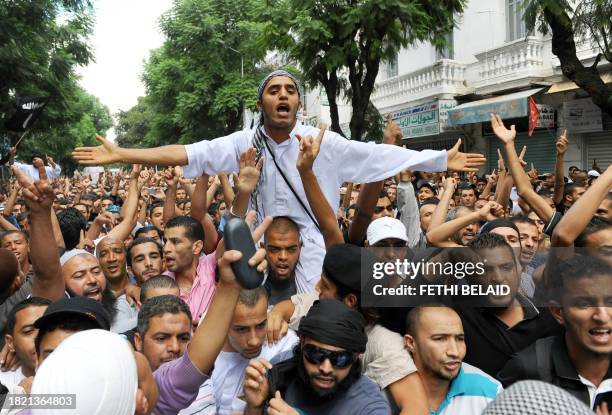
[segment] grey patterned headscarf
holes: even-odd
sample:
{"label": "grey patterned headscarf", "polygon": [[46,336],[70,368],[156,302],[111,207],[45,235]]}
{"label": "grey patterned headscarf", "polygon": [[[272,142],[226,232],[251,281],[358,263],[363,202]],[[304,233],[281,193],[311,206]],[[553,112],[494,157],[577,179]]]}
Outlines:
{"label": "grey patterned headscarf", "polygon": [[[264,129],[263,116],[260,118],[254,134],[253,142],[253,146],[256,150],[256,158],[258,162],[264,152],[266,136]],[[264,175],[262,170],[259,181],[255,189],[251,195],[251,208],[258,212],[254,226],[256,226],[262,222],[264,217],[263,205],[259,199],[259,186],[263,180]],[[262,100],[264,90],[269,81],[275,77],[288,77],[294,82],[299,93],[298,81],[293,75],[286,71],[282,70],[277,70],[272,72],[261,81],[258,88],[258,101]]]}
{"label": "grey patterned headscarf", "polygon": [[561,414],[584,415],[593,415],[593,412],[583,403],[562,389],[550,384],[539,381],[521,381],[513,385],[497,396],[495,400],[490,403],[484,411],[482,415],[513,415],[517,414],[526,415],[557,415]]}

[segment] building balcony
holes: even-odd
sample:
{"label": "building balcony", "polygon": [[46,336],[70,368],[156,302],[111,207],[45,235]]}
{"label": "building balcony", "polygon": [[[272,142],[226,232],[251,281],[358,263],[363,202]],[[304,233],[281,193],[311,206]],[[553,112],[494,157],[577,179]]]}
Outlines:
{"label": "building balcony", "polygon": [[387,79],[378,83],[371,97],[372,102],[381,111],[390,110],[397,106],[410,102],[423,101],[429,98],[433,99],[440,98],[449,98],[466,93],[465,79],[466,65],[453,60],[443,59],[432,65],[411,73],[405,74]]}
{"label": "building balcony", "polygon": [[507,43],[502,46],[479,53],[475,55],[477,61],[469,66],[467,76],[475,93],[483,95],[502,90],[527,86],[552,75],[553,71],[551,60],[550,43],[538,37],[526,37]]}

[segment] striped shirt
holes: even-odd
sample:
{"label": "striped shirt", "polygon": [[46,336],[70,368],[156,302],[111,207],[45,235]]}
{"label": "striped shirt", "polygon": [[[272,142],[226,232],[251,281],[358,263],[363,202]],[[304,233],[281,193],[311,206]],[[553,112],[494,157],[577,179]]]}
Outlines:
{"label": "striped shirt", "polygon": [[466,363],[462,363],[459,373],[456,378],[452,380],[449,390],[444,400],[439,407],[437,411],[430,411],[430,415],[450,415],[454,414],[469,415],[480,415],[486,407],[503,389],[502,385],[496,380],[479,369]]}

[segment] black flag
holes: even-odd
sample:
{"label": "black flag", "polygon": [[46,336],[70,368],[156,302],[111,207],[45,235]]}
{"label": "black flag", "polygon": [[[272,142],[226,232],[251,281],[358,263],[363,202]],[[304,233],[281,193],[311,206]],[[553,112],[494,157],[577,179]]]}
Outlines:
{"label": "black flag", "polygon": [[15,132],[24,132],[29,129],[40,115],[50,99],[48,97],[26,96],[18,96],[16,102],[16,112],[10,119],[5,122],[5,126],[7,130]]}

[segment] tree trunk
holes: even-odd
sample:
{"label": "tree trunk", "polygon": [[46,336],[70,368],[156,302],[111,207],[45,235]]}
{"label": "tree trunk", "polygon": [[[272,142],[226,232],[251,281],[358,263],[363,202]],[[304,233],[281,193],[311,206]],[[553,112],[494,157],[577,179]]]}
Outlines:
{"label": "tree trunk", "polygon": [[559,58],[563,74],[569,79],[575,83],[592,97],[593,102],[605,112],[612,116],[612,90],[602,80],[596,68],[599,58],[592,67],[585,67],[577,56],[572,22],[569,16],[565,12],[557,13],[545,7],[544,15],[552,31],[552,52]]}
{"label": "tree trunk", "polygon": [[[349,80],[353,91],[352,102],[353,111],[350,123],[351,135],[351,139],[361,141],[363,133],[365,129],[365,117],[368,107],[370,101],[370,97],[374,87],[379,68],[380,60],[370,60],[368,59],[365,64],[365,74],[362,84],[360,74],[356,73],[353,65],[349,65]],[[362,55],[367,56],[367,52]],[[366,47],[366,51],[370,48]]]}
{"label": "tree trunk", "polygon": [[319,79],[325,90],[328,99],[330,110],[331,124],[330,129],[335,132],[345,137],[345,135],[341,128],[339,121],[339,117],[337,100],[338,90],[338,79],[336,71],[330,73],[329,77],[327,77],[327,74],[322,74]]}

